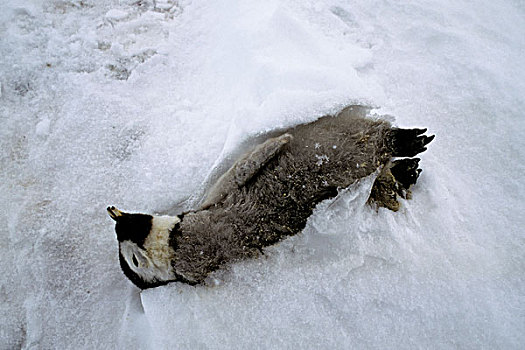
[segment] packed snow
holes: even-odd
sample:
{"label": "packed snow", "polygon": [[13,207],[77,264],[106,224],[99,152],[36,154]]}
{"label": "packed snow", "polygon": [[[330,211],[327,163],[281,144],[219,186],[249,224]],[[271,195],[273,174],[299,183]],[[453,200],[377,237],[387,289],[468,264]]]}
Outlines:
{"label": "packed snow", "polygon": [[[525,132],[525,6],[517,0],[462,2],[455,1],[297,0],[238,1],[158,0],[4,0],[0,5],[0,192],[0,252],[0,349],[81,349],[104,348],[157,349],[310,349],[415,348],[522,349],[525,343]],[[120,271],[114,225],[104,210],[109,204],[133,212],[176,213],[193,207],[213,176],[247,141],[265,131],[305,123],[354,103],[375,106],[373,113],[386,115],[401,127],[426,127],[437,137],[420,161],[423,172],[410,201],[403,201],[400,212],[375,211],[365,204],[372,179],[368,178],[341,193],[336,200],[320,204],[303,232],[267,250],[265,257],[236,264],[222,271],[206,286],[192,287],[178,283],[140,292]]]}

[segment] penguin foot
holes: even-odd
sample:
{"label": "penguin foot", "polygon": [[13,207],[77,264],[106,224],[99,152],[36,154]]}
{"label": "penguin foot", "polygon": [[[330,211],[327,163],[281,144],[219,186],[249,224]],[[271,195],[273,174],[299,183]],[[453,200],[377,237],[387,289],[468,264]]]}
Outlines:
{"label": "penguin foot", "polygon": [[405,199],[411,199],[412,195],[410,190],[411,186],[415,184],[422,170],[418,168],[419,158],[408,158],[406,159],[397,160],[386,165],[376,179],[373,185],[370,196],[368,200],[368,204],[378,207],[384,207],[394,211],[398,211],[400,207],[398,196]]}
{"label": "penguin foot", "polygon": [[434,139],[435,135],[427,136],[423,135],[428,129],[405,129],[393,128],[387,136],[387,146],[392,153],[392,157],[413,157],[418,154],[425,151],[428,148],[424,147]]}
{"label": "penguin foot", "polygon": [[[422,170],[418,168],[418,166],[420,159],[418,158],[407,158],[394,161],[391,166],[390,171],[394,178],[397,184],[398,189],[402,191],[409,191],[410,187],[415,184]],[[398,192],[404,199],[406,196]]]}

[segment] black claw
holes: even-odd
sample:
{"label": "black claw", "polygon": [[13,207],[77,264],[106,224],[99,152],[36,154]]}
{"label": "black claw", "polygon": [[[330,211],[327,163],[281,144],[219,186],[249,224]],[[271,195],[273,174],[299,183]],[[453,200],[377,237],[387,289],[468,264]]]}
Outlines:
{"label": "black claw", "polygon": [[435,135],[431,135],[433,136],[423,136],[423,145],[427,145],[428,144],[434,139]]}

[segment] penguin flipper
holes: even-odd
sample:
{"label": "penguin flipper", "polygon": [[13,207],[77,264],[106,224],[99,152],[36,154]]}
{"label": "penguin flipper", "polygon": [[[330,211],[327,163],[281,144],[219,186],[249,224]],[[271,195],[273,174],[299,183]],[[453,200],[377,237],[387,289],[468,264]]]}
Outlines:
{"label": "penguin flipper", "polygon": [[233,172],[232,176],[235,183],[238,187],[242,186],[248,181],[264,166],[280,151],[283,146],[290,142],[293,137],[287,133],[278,137],[272,138],[259,145],[251,152],[250,152],[237,161],[232,168]]}
{"label": "penguin flipper", "polygon": [[284,145],[288,144],[292,140],[293,136],[287,133],[280,136],[269,139],[255,147],[252,151],[247,153],[234,163],[232,167],[227,172],[223,174],[210,190],[208,195],[199,209],[206,209],[222,200],[229,192],[244,185],[259,172],[259,170],[263,167],[276,155],[277,155]]}

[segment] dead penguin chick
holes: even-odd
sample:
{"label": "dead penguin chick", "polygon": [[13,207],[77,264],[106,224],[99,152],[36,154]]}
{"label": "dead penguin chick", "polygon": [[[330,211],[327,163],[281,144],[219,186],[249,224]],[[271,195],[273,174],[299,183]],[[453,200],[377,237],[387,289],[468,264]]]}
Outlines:
{"label": "dead penguin chick", "polygon": [[175,216],[159,216],[124,213],[113,207],[108,207],[108,214],[115,220],[121,266],[126,276],[140,288],[145,289],[176,281],[192,284],[202,283],[209,274],[228,263],[257,256],[262,249],[302,230],[316,205],[322,201],[337,196],[339,189],[346,188],[361,179],[381,170],[372,188],[369,203],[396,211],[399,207],[398,196],[409,199],[411,186],[415,184],[420,172],[417,158],[407,158],[393,161],[393,157],[412,157],[426,150],[426,146],[435,136],[424,136],[425,129],[394,129],[389,122],[367,117],[368,108],[360,106],[349,106],[334,116],[325,116],[312,123],[297,126],[266,140],[238,159],[230,169],[224,173],[210,190],[199,209]]}

